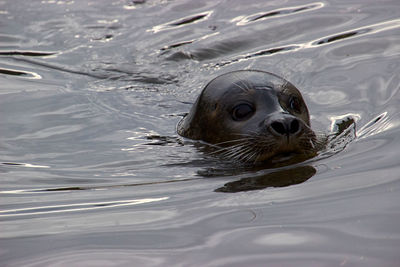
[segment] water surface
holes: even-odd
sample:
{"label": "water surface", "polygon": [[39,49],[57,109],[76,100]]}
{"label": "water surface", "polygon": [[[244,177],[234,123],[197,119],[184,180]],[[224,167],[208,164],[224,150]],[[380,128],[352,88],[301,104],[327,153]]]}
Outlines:
{"label": "water surface", "polygon": [[[0,1],[0,207],[0,253],[3,266],[258,266],[398,266],[400,261],[400,115],[400,4],[396,1],[339,1],[323,2],[291,1],[169,1],[50,1]],[[295,173],[304,173],[283,184],[279,177],[292,178],[293,169],[233,170],[217,159],[208,157],[192,143],[178,137],[175,130],[176,124],[189,109],[204,85],[213,77],[237,69],[261,69],[284,77],[300,89],[310,110],[313,129],[321,133],[335,132],[335,122],[352,118],[357,125],[332,147],[313,160],[296,166]],[[244,181],[260,187],[234,187]]]}

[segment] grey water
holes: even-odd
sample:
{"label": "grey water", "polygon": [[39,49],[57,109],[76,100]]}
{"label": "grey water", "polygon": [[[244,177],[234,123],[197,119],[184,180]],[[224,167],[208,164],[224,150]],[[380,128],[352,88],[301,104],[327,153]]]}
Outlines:
{"label": "grey water", "polygon": [[[0,1],[0,266],[400,266],[400,2],[396,0],[381,1],[361,0],[339,1],[237,1],[151,0],[75,1],[71,0]],[[300,89],[309,108],[313,130],[323,134],[334,133],[338,121],[355,121],[347,131],[316,158],[288,168],[239,169],[205,153],[194,143],[176,135],[176,124],[186,114],[206,83],[220,74],[239,69],[259,69],[281,75]]]}

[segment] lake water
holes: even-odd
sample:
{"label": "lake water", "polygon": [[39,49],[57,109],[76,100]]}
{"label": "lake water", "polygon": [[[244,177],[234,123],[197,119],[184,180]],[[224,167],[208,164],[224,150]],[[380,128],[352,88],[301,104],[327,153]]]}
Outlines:
{"label": "lake water", "polygon": [[[398,0],[384,1],[344,0],[315,2],[309,1],[197,1],[191,0],[103,1],[0,1],[0,266],[400,266],[400,4]],[[176,135],[176,124],[189,109],[205,84],[217,75],[239,69],[258,69],[272,72],[289,80],[301,90],[311,113],[312,126],[317,132],[330,134],[336,122],[350,117],[357,122],[333,146],[314,159],[289,169],[240,170],[206,154],[194,144]],[[280,177],[291,180],[282,183]]]}

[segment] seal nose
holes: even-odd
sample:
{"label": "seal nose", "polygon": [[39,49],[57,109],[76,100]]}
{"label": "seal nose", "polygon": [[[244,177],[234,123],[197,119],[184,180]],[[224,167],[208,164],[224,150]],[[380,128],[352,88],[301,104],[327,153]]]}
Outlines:
{"label": "seal nose", "polygon": [[270,121],[269,126],[271,127],[268,127],[273,134],[280,136],[287,136],[294,135],[298,134],[301,130],[301,124],[298,118],[288,114],[283,114],[278,118],[274,118]]}

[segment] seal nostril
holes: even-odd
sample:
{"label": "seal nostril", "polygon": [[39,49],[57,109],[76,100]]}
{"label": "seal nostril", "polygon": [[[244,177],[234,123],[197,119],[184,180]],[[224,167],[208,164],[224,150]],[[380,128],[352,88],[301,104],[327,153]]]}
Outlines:
{"label": "seal nostril", "polygon": [[285,125],[281,122],[277,121],[273,122],[271,124],[272,129],[279,134],[284,135],[286,134],[286,129]]}
{"label": "seal nostril", "polygon": [[291,123],[290,124],[289,130],[290,134],[294,134],[298,132],[300,128],[300,125],[298,120],[297,119],[293,119]]}
{"label": "seal nostril", "polygon": [[270,125],[272,131],[279,135],[283,135],[287,136],[296,134],[300,131],[301,127],[300,122],[297,118],[290,117],[286,117],[273,121]]}

